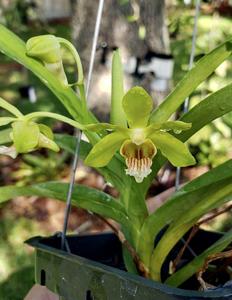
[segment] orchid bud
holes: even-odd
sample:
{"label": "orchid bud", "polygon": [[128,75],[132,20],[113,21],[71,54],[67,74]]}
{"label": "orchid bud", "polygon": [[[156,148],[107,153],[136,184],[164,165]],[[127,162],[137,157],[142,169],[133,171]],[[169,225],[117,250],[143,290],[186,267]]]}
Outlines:
{"label": "orchid bud", "polygon": [[43,35],[37,36],[32,38],[27,41],[26,46],[26,52],[28,56],[39,59],[49,71],[55,75],[65,86],[69,85],[67,79],[64,69],[62,60],[62,56],[61,45],[65,47],[70,51],[74,58],[77,66],[78,74],[78,80],[75,84],[70,84],[71,86],[77,84],[83,84],[84,79],[83,72],[82,64],[78,53],[75,48],[68,40],[58,37],[51,35]]}
{"label": "orchid bud", "polygon": [[39,59],[49,71],[59,78],[59,79],[64,85],[68,85],[68,83],[66,75],[64,71],[62,59],[61,47],[57,37],[50,35],[41,35],[29,39],[26,44],[26,52],[28,56]]}

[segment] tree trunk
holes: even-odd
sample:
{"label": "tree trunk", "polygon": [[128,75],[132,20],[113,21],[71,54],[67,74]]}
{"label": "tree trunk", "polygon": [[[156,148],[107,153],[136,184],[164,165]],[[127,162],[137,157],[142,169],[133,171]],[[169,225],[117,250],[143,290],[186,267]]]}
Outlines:
{"label": "tree trunk", "polygon": [[[99,46],[97,52],[89,97],[89,105],[100,113],[101,117],[106,120],[105,115],[109,110],[110,98],[110,66],[112,50],[116,47],[120,48],[123,62],[125,66],[125,70],[129,68],[128,62],[132,60],[132,56],[137,59],[137,67],[139,62],[144,64],[148,63],[147,58],[149,53],[169,54],[169,39],[167,27],[165,21],[165,0],[132,0],[125,3],[127,4],[120,4],[124,1],[112,0],[105,0],[104,8],[98,44]],[[72,20],[73,32],[73,40],[82,60],[86,77],[87,73],[95,25],[97,10],[99,1],[81,0],[72,0],[72,6],[73,16]],[[134,71],[132,75],[128,75],[125,79],[125,90],[129,89],[133,84],[138,84],[144,87],[151,93],[151,83],[155,75],[149,72],[140,77]],[[153,90],[153,94],[157,97],[159,93]],[[142,30],[146,35],[141,36]]]}

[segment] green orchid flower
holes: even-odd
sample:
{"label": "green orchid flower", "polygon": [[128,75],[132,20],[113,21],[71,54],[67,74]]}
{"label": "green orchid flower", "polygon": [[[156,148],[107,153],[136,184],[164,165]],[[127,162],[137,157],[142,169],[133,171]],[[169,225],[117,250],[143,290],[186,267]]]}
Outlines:
{"label": "green orchid flower", "polygon": [[38,124],[30,119],[37,113],[30,114],[25,116],[15,107],[0,97],[0,107],[4,108],[9,112],[15,116],[13,117],[0,117],[0,126],[11,125],[10,139],[11,139],[13,143],[10,147],[4,146],[0,146],[0,154],[7,155],[15,159],[19,153],[26,153],[42,148],[46,148],[52,150],[56,152],[59,151],[59,147],[54,141],[54,137],[51,129],[47,126],[43,124]]}
{"label": "green orchid flower", "polygon": [[[58,152],[59,148],[57,144],[52,140],[54,139],[53,134],[50,128],[43,124],[38,124],[32,121],[28,121],[23,119],[20,120],[14,119],[11,123],[12,130],[10,134],[10,137],[13,142],[13,144],[9,147],[4,146],[0,146],[0,154],[8,155],[13,158],[16,158],[18,154],[23,153],[27,153],[42,148],[46,148]],[[1,117],[0,120],[1,123]]]}
{"label": "green orchid flower", "polygon": [[122,100],[122,106],[128,122],[128,127],[105,123],[88,125],[86,129],[94,131],[108,130],[113,131],[103,138],[92,148],[85,161],[87,165],[98,168],[103,167],[108,164],[118,149],[124,158],[127,167],[125,171],[128,176],[133,176],[138,183],[142,182],[144,178],[148,176],[151,172],[152,161],[158,150],[175,166],[182,167],[195,164],[195,160],[188,149],[187,146],[167,131],[172,131],[177,134],[184,130],[191,129],[191,124],[178,121],[168,121],[162,124],[153,122],[149,124],[150,115],[153,108],[153,101],[149,94],[141,87],[132,87],[124,96]]}

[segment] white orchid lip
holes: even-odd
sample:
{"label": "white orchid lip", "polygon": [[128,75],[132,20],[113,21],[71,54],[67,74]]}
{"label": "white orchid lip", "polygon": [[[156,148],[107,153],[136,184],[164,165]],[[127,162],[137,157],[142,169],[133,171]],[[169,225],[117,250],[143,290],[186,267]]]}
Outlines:
{"label": "white orchid lip", "polygon": [[127,175],[132,176],[135,178],[136,182],[141,183],[145,177],[147,177],[152,171],[151,169],[152,161],[151,159],[146,157],[138,160],[139,159],[128,157],[130,158],[126,158],[126,164],[128,168],[125,170]]}
{"label": "white orchid lip", "polygon": [[136,182],[141,183],[145,177],[146,177],[151,173],[152,159],[156,153],[157,152],[156,148],[152,142],[151,140],[147,139],[142,144],[138,145],[134,143],[130,140],[126,140],[123,144],[120,150],[121,156],[125,157],[126,165],[127,165],[126,174],[135,178]]}

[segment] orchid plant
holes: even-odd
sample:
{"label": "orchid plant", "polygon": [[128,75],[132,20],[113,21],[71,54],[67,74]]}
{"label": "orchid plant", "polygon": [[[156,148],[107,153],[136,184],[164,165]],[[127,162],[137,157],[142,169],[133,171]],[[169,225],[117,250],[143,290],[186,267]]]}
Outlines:
{"label": "orchid plant", "polygon": [[[0,147],[0,153],[15,158],[18,154],[31,152],[40,148],[57,151],[61,148],[73,153],[75,148],[75,138],[64,134],[54,135],[49,127],[39,122],[40,118],[52,118],[69,124],[85,133],[88,142],[81,140],[80,155],[86,164],[95,168],[120,192],[117,199],[101,191],[81,185],[75,185],[72,197],[73,205],[89,210],[105,218],[116,220],[121,226],[117,233],[122,243],[125,265],[129,272],[136,273],[157,281],[164,281],[177,287],[200,269],[208,255],[221,251],[232,242],[232,230],[227,233],[209,248],[165,279],[161,277],[162,266],[169,253],[176,244],[204,214],[220,206],[229,200],[232,193],[232,161],[230,160],[187,184],[174,194],[159,208],[150,214],[146,205],[146,194],[158,171],[168,160],[173,166],[185,167],[196,163],[185,142],[194,134],[208,123],[232,110],[231,94],[232,90],[231,84],[208,96],[177,121],[169,120],[185,99],[232,53],[232,40],[227,41],[199,60],[197,64],[185,76],[160,106],[154,108],[151,96],[141,87],[136,86],[125,92],[123,86],[123,75],[119,51],[114,52],[112,66],[112,82],[110,123],[100,123],[88,108],[85,95],[84,75],[80,58],[76,50],[69,41],[50,35],[37,36],[30,39],[26,43],[5,27],[0,24],[0,51],[19,62],[34,73],[53,92],[69,113],[70,118],[54,112],[39,111],[24,115],[15,107],[3,99],[0,99],[0,107],[12,115],[0,118],[0,126],[10,126],[5,139],[6,144]],[[54,198],[65,201],[68,189],[68,183],[46,182],[22,187],[10,186],[0,187],[0,202],[6,201],[13,197],[21,195],[36,195]],[[64,49],[72,53],[77,69],[78,79],[76,83],[69,84],[65,71],[62,54]],[[77,93],[72,87],[76,87]],[[0,134],[4,134],[4,128]]]}

